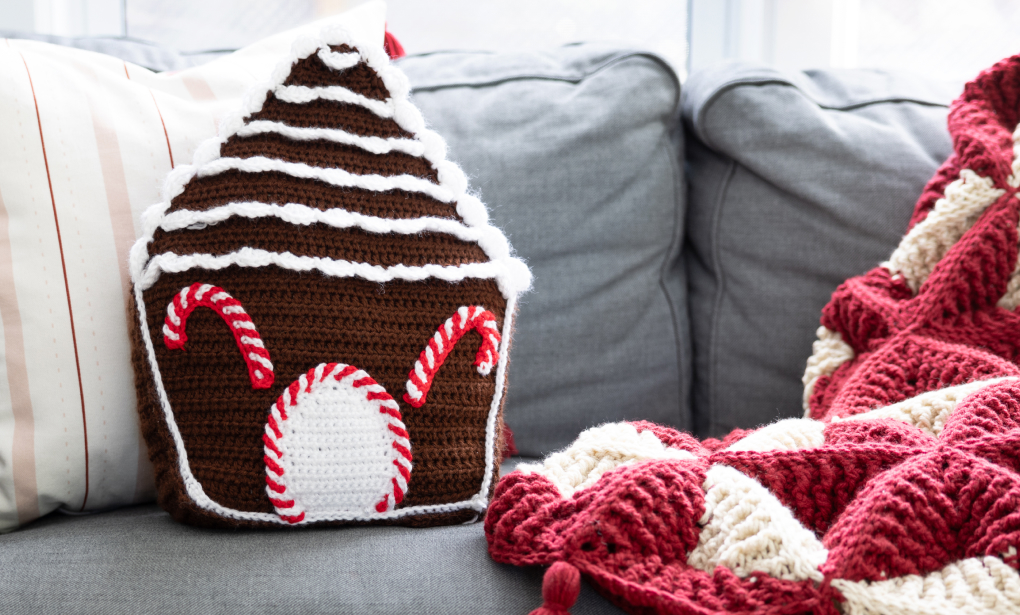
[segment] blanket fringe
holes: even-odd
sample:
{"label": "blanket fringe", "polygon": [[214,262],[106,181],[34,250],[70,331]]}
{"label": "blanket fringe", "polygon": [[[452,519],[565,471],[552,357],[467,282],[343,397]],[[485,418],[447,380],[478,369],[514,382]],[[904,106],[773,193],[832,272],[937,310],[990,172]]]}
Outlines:
{"label": "blanket fringe", "polygon": [[565,562],[556,562],[547,570],[543,580],[543,594],[544,604],[530,613],[530,615],[569,615],[569,609],[575,604],[580,592],[580,572],[573,566]]}

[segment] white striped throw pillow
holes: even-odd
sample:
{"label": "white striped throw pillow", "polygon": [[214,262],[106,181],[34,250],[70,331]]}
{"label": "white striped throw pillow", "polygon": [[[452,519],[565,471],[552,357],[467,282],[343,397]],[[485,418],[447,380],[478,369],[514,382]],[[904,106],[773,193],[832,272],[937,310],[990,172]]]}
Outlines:
{"label": "white striped throw pillow", "polygon": [[140,214],[159,200],[164,178],[175,165],[188,164],[200,142],[215,135],[219,118],[240,105],[241,96],[255,84],[265,80],[296,39],[338,24],[363,40],[384,40],[385,5],[373,1],[343,14],[277,35],[204,65],[175,73],[156,73],[109,56],[31,41],[0,39],[0,247],[0,531],[8,531],[59,508],[68,512],[89,512],[154,499],[152,468],[140,435],[129,346],[129,293],[128,252],[140,229]]}

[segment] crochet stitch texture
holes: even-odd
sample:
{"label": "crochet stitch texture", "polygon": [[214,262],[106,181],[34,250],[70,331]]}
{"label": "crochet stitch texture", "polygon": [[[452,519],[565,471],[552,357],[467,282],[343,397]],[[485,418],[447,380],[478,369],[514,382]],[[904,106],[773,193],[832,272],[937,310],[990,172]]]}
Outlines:
{"label": "crochet stitch texture", "polygon": [[841,285],[823,311],[818,337],[804,374],[806,416],[704,442],[667,428],[641,422],[604,425],[584,432],[573,445],[537,464],[524,464],[500,481],[484,527],[493,559],[518,565],[550,565],[547,612],[566,612],[561,598],[579,583],[564,571],[574,567],[616,603],[632,613],[738,613],[965,614],[1020,613],[1020,367],[1018,220],[1020,216],[1020,56],[1002,61],[968,84],[948,115],[955,152],[926,187],[916,207],[910,229],[886,263]]}
{"label": "crochet stitch texture", "polygon": [[202,525],[256,527],[355,523],[446,524],[474,520],[484,511],[494,487],[503,442],[502,407],[510,333],[518,295],[530,286],[530,274],[469,188],[463,172],[446,157],[446,145],[409,101],[407,79],[388,59],[381,45],[356,41],[344,30],[327,29],[317,38],[299,40],[268,81],[248,92],[242,109],[223,120],[219,136],[200,146],[191,165],[176,168],[167,178],[163,201],[144,213],[142,236],[130,253],[136,323],[133,350],[143,431],[156,471],[159,503],[180,521]]}

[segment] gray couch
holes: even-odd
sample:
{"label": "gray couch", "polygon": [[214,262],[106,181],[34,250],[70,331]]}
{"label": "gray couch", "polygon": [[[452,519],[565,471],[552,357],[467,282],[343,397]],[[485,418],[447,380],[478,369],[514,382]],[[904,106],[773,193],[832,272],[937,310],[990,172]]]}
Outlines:
{"label": "gray couch", "polygon": [[[510,368],[506,415],[521,456],[537,458],[567,444],[584,428],[608,421],[646,419],[709,436],[801,413],[800,378],[823,304],[841,280],[871,268],[888,255],[902,234],[916,195],[950,150],[944,115],[961,86],[869,71],[821,72],[785,76],[764,67],[734,64],[696,73],[681,87],[672,69],[654,54],[586,43],[539,54],[436,53],[405,58],[399,63],[413,81],[415,102],[440,133],[520,255],[530,262],[536,285],[521,305]],[[481,524],[426,529],[366,528],[262,532],[213,531],[178,525],[153,504],[86,516],[50,515],[0,539],[0,613],[527,613],[541,604],[541,571],[498,565],[489,560]],[[99,50],[158,68],[179,68],[172,53],[104,42]],[[573,614],[620,612],[586,584]]]}

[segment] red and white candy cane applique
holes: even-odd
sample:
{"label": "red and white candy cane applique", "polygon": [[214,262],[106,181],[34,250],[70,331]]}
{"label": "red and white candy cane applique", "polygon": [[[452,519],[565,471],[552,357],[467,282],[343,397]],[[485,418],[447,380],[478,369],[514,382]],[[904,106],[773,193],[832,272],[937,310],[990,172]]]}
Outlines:
{"label": "red and white candy cane applique", "polygon": [[208,284],[196,283],[182,289],[168,306],[163,330],[165,346],[170,349],[183,349],[187,338],[185,331],[187,318],[196,307],[203,306],[215,310],[228,325],[235,339],[247,366],[252,385],[256,389],[270,388],[274,381],[274,369],[268,352],[253,322],[240,303],[222,288]]}
{"label": "red and white candy cane applique", "polygon": [[368,519],[392,510],[402,501],[407,490],[412,468],[411,444],[396,401],[362,369],[340,363],[323,363],[301,376],[284,391],[270,410],[264,437],[267,493],[278,515],[290,524],[337,519]]}
{"label": "red and white candy cane applique", "polygon": [[482,341],[473,364],[481,375],[487,376],[498,359],[498,350],[501,339],[495,317],[492,313],[479,306],[462,306],[436,332],[420,355],[409,375],[403,399],[413,407],[418,408],[424,405],[435,375],[455,345],[467,331],[474,329],[482,336]]}

